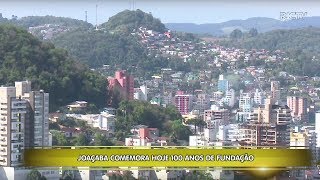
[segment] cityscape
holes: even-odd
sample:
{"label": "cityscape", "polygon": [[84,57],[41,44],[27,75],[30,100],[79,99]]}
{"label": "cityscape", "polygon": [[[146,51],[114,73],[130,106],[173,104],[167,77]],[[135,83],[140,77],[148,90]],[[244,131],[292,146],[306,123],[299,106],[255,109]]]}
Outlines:
{"label": "cityscape", "polygon": [[[255,179],[239,170],[216,168],[212,170],[166,169],[143,170],[126,168],[95,170],[84,167],[67,168],[61,167],[35,168],[23,167],[25,149],[59,147],[96,146],[155,147],[159,146],[204,147],[247,149],[284,147],[290,149],[309,149],[313,156],[312,167],[284,171],[272,179],[320,179],[320,170],[317,165],[320,158],[320,64],[318,43],[320,30],[315,22],[318,17],[309,17],[310,21],[302,25],[303,19],[289,20],[300,25],[263,32],[253,25],[248,28],[232,25],[223,29],[234,27],[231,31],[219,32],[219,36],[208,34],[198,34],[170,29],[150,13],[138,10],[125,10],[109,18],[106,23],[93,25],[83,20],[50,16],[33,16],[19,18],[13,15],[11,19],[0,16],[0,84],[0,179],[18,180],[44,179],[53,180],[64,179],[100,180],[111,179],[167,180],[208,179]],[[262,23],[267,20],[260,18]]]}

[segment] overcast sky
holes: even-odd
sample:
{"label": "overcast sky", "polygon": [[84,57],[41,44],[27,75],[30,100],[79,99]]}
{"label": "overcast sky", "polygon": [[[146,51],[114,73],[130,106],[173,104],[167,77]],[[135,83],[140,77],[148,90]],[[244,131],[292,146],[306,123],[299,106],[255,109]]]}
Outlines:
{"label": "overcast sky", "polygon": [[[225,0],[221,1],[199,0],[147,0],[135,0],[135,9],[140,9],[146,12],[150,12],[164,23],[194,23],[198,24],[207,23],[213,23],[222,22],[235,19],[246,19],[252,17],[269,17],[279,19],[280,12],[307,12],[309,16],[320,16],[320,1],[314,0],[289,0],[291,1],[286,0],[279,2],[275,0],[268,1],[254,0]],[[114,15],[117,13],[126,9],[132,9],[132,0],[120,0],[116,1],[106,0],[48,0],[27,0],[23,1],[19,0],[1,0],[0,5],[0,12],[4,17],[11,18],[12,14],[19,17],[28,16],[38,16],[49,15],[67,17],[83,20],[85,20],[85,11],[88,11],[88,22],[95,24],[96,18],[95,12],[96,10],[96,5],[98,5],[98,24],[102,23],[107,21],[109,17]]]}

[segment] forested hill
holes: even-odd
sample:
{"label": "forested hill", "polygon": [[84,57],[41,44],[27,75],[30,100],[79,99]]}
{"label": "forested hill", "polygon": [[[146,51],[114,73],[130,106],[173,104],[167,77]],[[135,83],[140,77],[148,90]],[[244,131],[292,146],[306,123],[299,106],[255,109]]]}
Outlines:
{"label": "forested hill", "polygon": [[75,19],[62,17],[48,16],[31,16],[19,18],[13,15],[11,19],[3,18],[0,12],[0,24],[9,24],[20,27],[27,30],[31,33],[38,38],[42,40],[49,40],[54,38],[58,35],[63,34],[63,33],[75,30],[80,29],[88,30],[93,28],[93,25],[84,21]]}
{"label": "forested hill", "polygon": [[[151,14],[145,13],[140,10],[133,11],[125,10],[110,18],[108,22],[100,26],[98,30],[90,30],[78,29],[73,31],[67,32],[55,37],[52,41],[56,46],[66,49],[73,56],[82,62],[94,68],[101,67],[104,65],[109,65],[111,72],[118,68],[127,70],[130,72],[134,71],[136,76],[151,77],[155,72],[159,72],[161,68],[166,68],[170,66],[176,66],[176,64],[182,64],[178,61],[173,61],[175,64],[169,63],[167,58],[159,56],[155,57],[155,54],[149,54],[147,48],[142,45],[138,37],[131,34],[135,29],[137,30],[142,27],[159,32],[163,32],[166,30],[163,24],[158,19],[153,18]],[[179,35],[179,36],[183,37],[185,36]]]}
{"label": "forested hill", "polygon": [[32,16],[24,17],[17,19],[11,19],[10,21],[15,25],[17,25],[25,28],[34,27],[47,24],[53,24],[70,27],[85,28],[89,28],[93,27],[92,24],[88,23],[84,21],[70,18],[63,17],[59,17],[51,16],[47,15],[49,16]]}
{"label": "forested hill", "polygon": [[138,77],[151,77],[155,73],[160,72],[160,68],[166,68],[170,67],[174,69],[183,65],[182,60],[178,59],[175,61],[170,61],[166,58],[161,56],[155,56],[155,54],[150,54],[149,56],[147,49],[132,35],[128,36],[116,33],[110,33],[102,31],[90,31],[76,30],[78,31],[73,31],[62,34],[53,39],[53,43],[57,46],[66,50],[79,61],[88,65],[93,68],[98,68],[104,65],[109,65],[109,73],[106,75],[113,75],[113,72],[118,69],[126,69],[128,72],[133,73]]}
{"label": "forested hill", "polygon": [[101,31],[94,31],[76,30],[61,35],[57,37],[53,40],[54,44],[60,47],[68,50],[70,54],[76,57],[82,62],[92,67],[98,67],[106,64],[115,66],[116,64],[120,68],[124,66],[130,65],[132,66],[137,64],[141,60],[145,60],[147,57],[145,50],[139,43],[138,41],[131,36],[126,36],[119,34],[113,34]]}
{"label": "forested hill", "polygon": [[320,63],[320,28],[308,27],[310,28],[306,28],[291,30],[276,30],[265,33],[262,33],[255,36],[249,35],[238,30],[234,30],[230,37],[219,42],[222,46],[250,49],[265,49],[271,51],[278,50],[282,50],[288,53],[289,56],[292,60],[286,62],[280,70],[284,70],[297,75],[307,75],[312,76],[319,75]]}
{"label": "forested hill", "polygon": [[65,50],[55,48],[53,44],[42,42],[25,30],[9,25],[0,25],[0,61],[1,65],[0,70],[0,85],[13,85],[15,81],[19,81],[28,79],[32,81],[34,89],[39,90],[40,88],[50,93],[50,106],[52,111],[59,106],[64,105],[76,100],[84,100],[102,107],[106,101],[106,89],[107,83],[105,79],[101,76],[92,72],[85,66],[72,60]]}
{"label": "forested hill", "polygon": [[164,32],[166,29],[165,25],[158,19],[153,17],[152,15],[144,12],[138,9],[139,10],[134,11],[126,10],[119,13],[109,18],[109,20],[105,23],[101,24],[101,28],[105,28],[110,31],[119,32],[131,33],[133,30],[137,30],[141,26],[146,28],[149,29],[160,32]]}
{"label": "forested hill", "polygon": [[282,50],[289,52],[289,53],[295,51],[301,50],[306,53],[311,55],[316,56],[320,54],[320,28],[308,27],[310,28],[306,28],[291,30],[276,30],[264,33],[261,33],[255,36],[247,36],[244,34],[234,38],[230,37],[229,39],[220,42],[223,46],[251,49]]}

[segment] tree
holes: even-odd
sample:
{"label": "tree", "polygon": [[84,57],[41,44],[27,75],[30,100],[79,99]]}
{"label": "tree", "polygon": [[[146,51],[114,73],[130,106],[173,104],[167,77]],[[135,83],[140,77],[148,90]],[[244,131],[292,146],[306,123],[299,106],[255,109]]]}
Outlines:
{"label": "tree", "polygon": [[59,107],[80,99],[95,104],[99,108],[104,107],[107,98],[106,92],[107,82],[104,77],[96,72],[91,71],[87,66],[74,60],[72,56],[70,56],[66,50],[57,48],[51,43],[47,42],[43,42],[33,36],[25,30],[9,25],[0,25],[0,50],[1,54],[0,62],[2,65],[0,68],[0,81],[3,84],[7,84],[26,79],[30,80],[32,83],[33,90],[38,90],[42,89],[46,92],[50,93],[50,111],[59,109]]}
{"label": "tree", "polygon": [[49,126],[50,131],[51,129],[56,130],[60,130],[60,127],[58,123],[56,122],[51,122],[50,121]]}
{"label": "tree", "polygon": [[194,118],[189,120],[188,121],[187,123],[191,125],[194,125],[195,133],[196,135],[197,131],[197,127],[199,127],[200,132],[202,129],[206,124],[204,120],[198,118]]}
{"label": "tree", "polygon": [[249,35],[250,37],[254,37],[258,35],[258,32],[256,28],[251,28],[249,31]]}
{"label": "tree", "polygon": [[188,127],[184,125],[183,125],[181,120],[176,120],[172,122],[171,121],[170,127],[171,125],[171,135],[173,139],[178,140],[189,140],[189,136],[193,134],[192,133]]}
{"label": "tree", "polygon": [[76,146],[88,146],[90,142],[90,141],[86,135],[82,133],[80,134],[79,135],[76,139]]}
{"label": "tree", "polygon": [[108,139],[105,135],[104,135],[98,132],[98,133],[95,134],[94,141],[94,145],[97,146],[110,146],[115,145],[109,140]]}
{"label": "tree", "polygon": [[55,146],[68,146],[69,144],[68,140],[67,139],[64,134],[58,131],[51,131],[52,133],[52,144]]}
{"label": "tree", "polygon": [[236,29],[232,31],[230,35],[231,38],[234,39],[238,39],[242,38],[243,34],[241,30],[237,29]]}
{"label": "tree", "polygon": [[91,114],[95,114],[99,113],[99,109],[97,108],[95,104],[89,104],[87,108],[86,113]]}
{"label": "tree", "polygon": [[184,178],[184,179],[188,180],[201,179],[209,180],[213,180],[213,178],[211,174],[202,170],[201,171],[197,171],[195,170],[193,171]]}
{"label": "tree", "polygon": [[37,170],[34,169],[30,171],[27,176],[27,180],[45,180],[46,179],[43,175],[42,177],[41,173]]}
{"label": "tree", "polygon": [[74,118],[68,117],[66,119],[60,120],[58,122],[60,125],[71,128],[75,127],[77,124]]}

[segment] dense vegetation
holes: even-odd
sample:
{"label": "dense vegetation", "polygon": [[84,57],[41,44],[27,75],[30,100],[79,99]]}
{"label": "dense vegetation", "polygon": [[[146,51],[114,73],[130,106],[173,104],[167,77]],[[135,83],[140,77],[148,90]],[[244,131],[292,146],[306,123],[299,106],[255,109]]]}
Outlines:
{"label": "dense vegetation", "polygon": [[173,105],[166,108],[159,106],[155,105],[151,105],[147,102],[137,101],[122,101],[118,109],[116,125],[116,131],[117,129],[116,135],[118,140],[122,140],[129,133],[131,128],[136,125],[146,125],[151,128],[158,128],[161,134],[172,138],[178,140],[188,140],[189,136],[191,132],[188,127],[184,126],[182,123],[182,118],[180,114]]}
{"label": "dense vegetation", "polygon": [[256,32],[251,31],[252,35],[243,33],[239,30],[234,30],[230,35],[230,39],[224,40],[220,42],[220,44],[229,47],[233,47],[249,49],[265,49],[270,51],[281,50],[285,51],[290,58],[290,60],[285,62],[279,66],[276,67],[278,71],[286,71],[293,74],[298,75],[308,75],[310,76],[319,75],[320,63],[319,59],[320,49],[319,43],[320,39],[320,29],[318,28],[309,27],[309,28],[300,29],[292,30],[277,30],[265,33],[259,34]]}
{"label": "dense vegetation", "polygon": [[[94,128],[88,125],[86,121],[78,120],[76,120],[72,118],[65,118],[67,119],[60,120],[57,122],[51,122],[49,125],[50,131],[52,134],[52,142],[54,146],[68,146],[72,145],[83,146],[110,146],[114,145],[112,141],[104,134],[97,128]],[[76,136],[78,137],[66,137],[65,134],[60,131],[60,126],[63,127],[69,128],[73,128],[73,129],[77,128],[82,131]]]}
{"label": "dense vegetation", "polygon": [[44,89],[45,91],[50,93],[50,105],[51,109],[55,109],[60,106],[76,100],[84,100],[95,104],[99,107],[102,107],[106,101],[106,90],[107,82],[103,77],[91,71],[85,66],[72,60],[65,50],[55,48],[51,43],[45,43],[40,41],[24,30],[8,25],[0,25],[0,61],[1,65],[0,70],[0,84],[5,85],[13,85],[14,81],[19,81],[28,79],[32,81],[34,90]]}
{"label": "dense vegetation", "polygon": [[160,20],[155,18],[150,14],[144,12],[138,9],[139,10],[134,11],[126,10],[119,13],[109,18],[108,22],[102,24],[101,27],[103,27],[110,31],[117,32],[130,33],[133,31],[131,30],[136,30],[140,27],[145,27],[149,29],[152,29],[159,32],[164,32],[166,29],[164,24],[162,24]]}
{"label": "dense vegetation", "polygon": [[138,41],[132,37],[124,36],[117,34],[111,34],[100,31],[75,30],[75,31],[69,32],[57,37],[53,42],[58,46],[67,49],[70,54],[76,57],[81,61],[87,64],[92,67],[101,66],[105,64],[114,65],[119,65],[120,67],[125,64],[130,65],[135,65],[139,59],[146,59],[146,54],[144,48],[140,45]]}
{"label": "dense vegetation", "polygon": [[18,19],[14,17],[13,18],[9,20],[0,16],[0,23],[3,22],[7,22],[12,24],[18,26],[28,29],[29,27],[33,27],[48,24],[54,24],[64,26],[71,28],[91,28],[93,27],[92,24],[88,23],[84,21],[73,19],[72,18],[60,17],[51,16],[47,15],[48,16],[33,16],[23,17]]}
{"label": "dense vegetation", "polygon": [[[113,72],[117,69],[126,69],[129,73],[133,73],[137,77],[151,77],[154,73],[159,73],[161,68],[171,68],[178,71],[189,71],[191,67],[190,63],[182,63],[182,60],[178,58],[173,58],[169,59],[152,53],[148,54],[147,49],[140,44],[138,39],[132,35],[126,36],[121,34],[115,33],[112,34],[104,31],[97,31],[77,30],[61,34],[54,39],[53,42],[56,46],[66,49],[72,56],[91,67],[101,67],[104,65],[109,65],[109,70],[112,74],[107,75],[113,75]],[[195,37],[189,34],[181,34],[181,37],[190,40],[196,39]]]}

